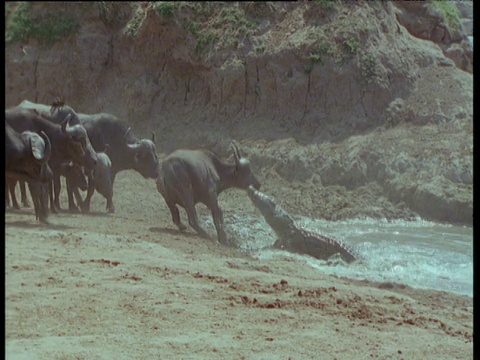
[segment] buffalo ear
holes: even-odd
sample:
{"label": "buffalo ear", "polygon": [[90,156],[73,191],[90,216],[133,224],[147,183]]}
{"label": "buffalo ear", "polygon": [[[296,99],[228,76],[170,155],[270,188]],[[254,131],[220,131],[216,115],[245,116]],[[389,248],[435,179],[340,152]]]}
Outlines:
{"label": "buffalo ear", "polygon": [[36,160],[42,160],[44,156],[44,148],[41,143],[41,138],[37,138],[36,136],[29,136],[29,141],[31,152],[33,156]]}

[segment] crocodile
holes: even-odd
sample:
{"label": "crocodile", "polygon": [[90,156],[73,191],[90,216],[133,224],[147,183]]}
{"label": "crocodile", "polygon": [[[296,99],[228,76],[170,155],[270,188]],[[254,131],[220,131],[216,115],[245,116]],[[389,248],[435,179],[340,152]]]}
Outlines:
{"label": "crocodile", "polygon": [[261,192],[250,186],[246,190],[249,197],[254,205],[261,213],[278,238],[272,247],[296,253],[309,255],[322,260],[327,260],[333,255],[337,254],[347,263],[353,262],[359,258],[358,254],[349,246],[341,241],[321,234],[317,232],[310,231],[303,228],[295,222],[291,215],[286,212],[281,206],[276,203],[274,198]]}

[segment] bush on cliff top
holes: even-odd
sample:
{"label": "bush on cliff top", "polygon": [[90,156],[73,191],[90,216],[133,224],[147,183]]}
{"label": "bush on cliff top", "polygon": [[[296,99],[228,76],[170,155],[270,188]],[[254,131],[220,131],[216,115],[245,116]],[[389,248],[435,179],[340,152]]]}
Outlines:
{"label": "bush on cliff top", "polygon": [[45,44],[49,45],[64,37],[77,32],[80,27],[78,19],[74,15],[61,10],[55,11],[51,10],[47,12],[39,14],[31,11],[31,4],[27,2],[20,2],[13,11],[6,24],[5,35],[5,41],[9,43],[21,41],[25,42],[32,38],[37,40]]}

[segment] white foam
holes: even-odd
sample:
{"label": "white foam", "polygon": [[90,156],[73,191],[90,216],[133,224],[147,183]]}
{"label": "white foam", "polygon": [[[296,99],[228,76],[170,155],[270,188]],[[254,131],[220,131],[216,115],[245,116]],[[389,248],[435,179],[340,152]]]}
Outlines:
{"label": "white foam", "polygon": [[365,259],[360,262],[348,265],[332,266],[330,262],[322,261],[306,256],[291,254],[267,248],[277,239],[262,217],[237,216],[229,220],[227,230],[237,239],[240,249],[250,252],[254,251],[254,256],[263,259],[279,256],[288,256],[307,263],[324,272],[357,279],[366,279],[376,281],[387,281],[400,283],[414,287],[441,290],[473,296],[473,235],[472,228],[440,224],[420,219],[413,221],[392,221],[371,219],[339,221],[335,222],[305,218],[298,218],[297,223],[309,229],[341,240],[352,246]]}

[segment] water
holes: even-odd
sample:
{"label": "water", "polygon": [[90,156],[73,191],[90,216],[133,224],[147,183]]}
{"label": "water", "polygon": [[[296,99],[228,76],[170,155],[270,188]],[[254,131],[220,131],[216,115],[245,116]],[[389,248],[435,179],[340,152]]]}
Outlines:
{"label": "water", "polygon": [[311,257],[294,254],[268,248],[276,239],[273,232],[261,216],[255,217],[231,215],[225,218],[227,230],[236,238],[242,241],[239,245],[242,250],[247,251],[257,258],[264,259],[281,256],[295,257],[324,272],[356,279],[364,279],[383,282],[394,282],[418,288],[433,289],[473,296],[473,228],[440,224],[418,219],[417,221],[353,220],[335,222],[305,218],[298,218],[296,222],[311,230],[340,239],[354,247],[364,260],[357,263],[330,265],[325,261],[315,259]]}

